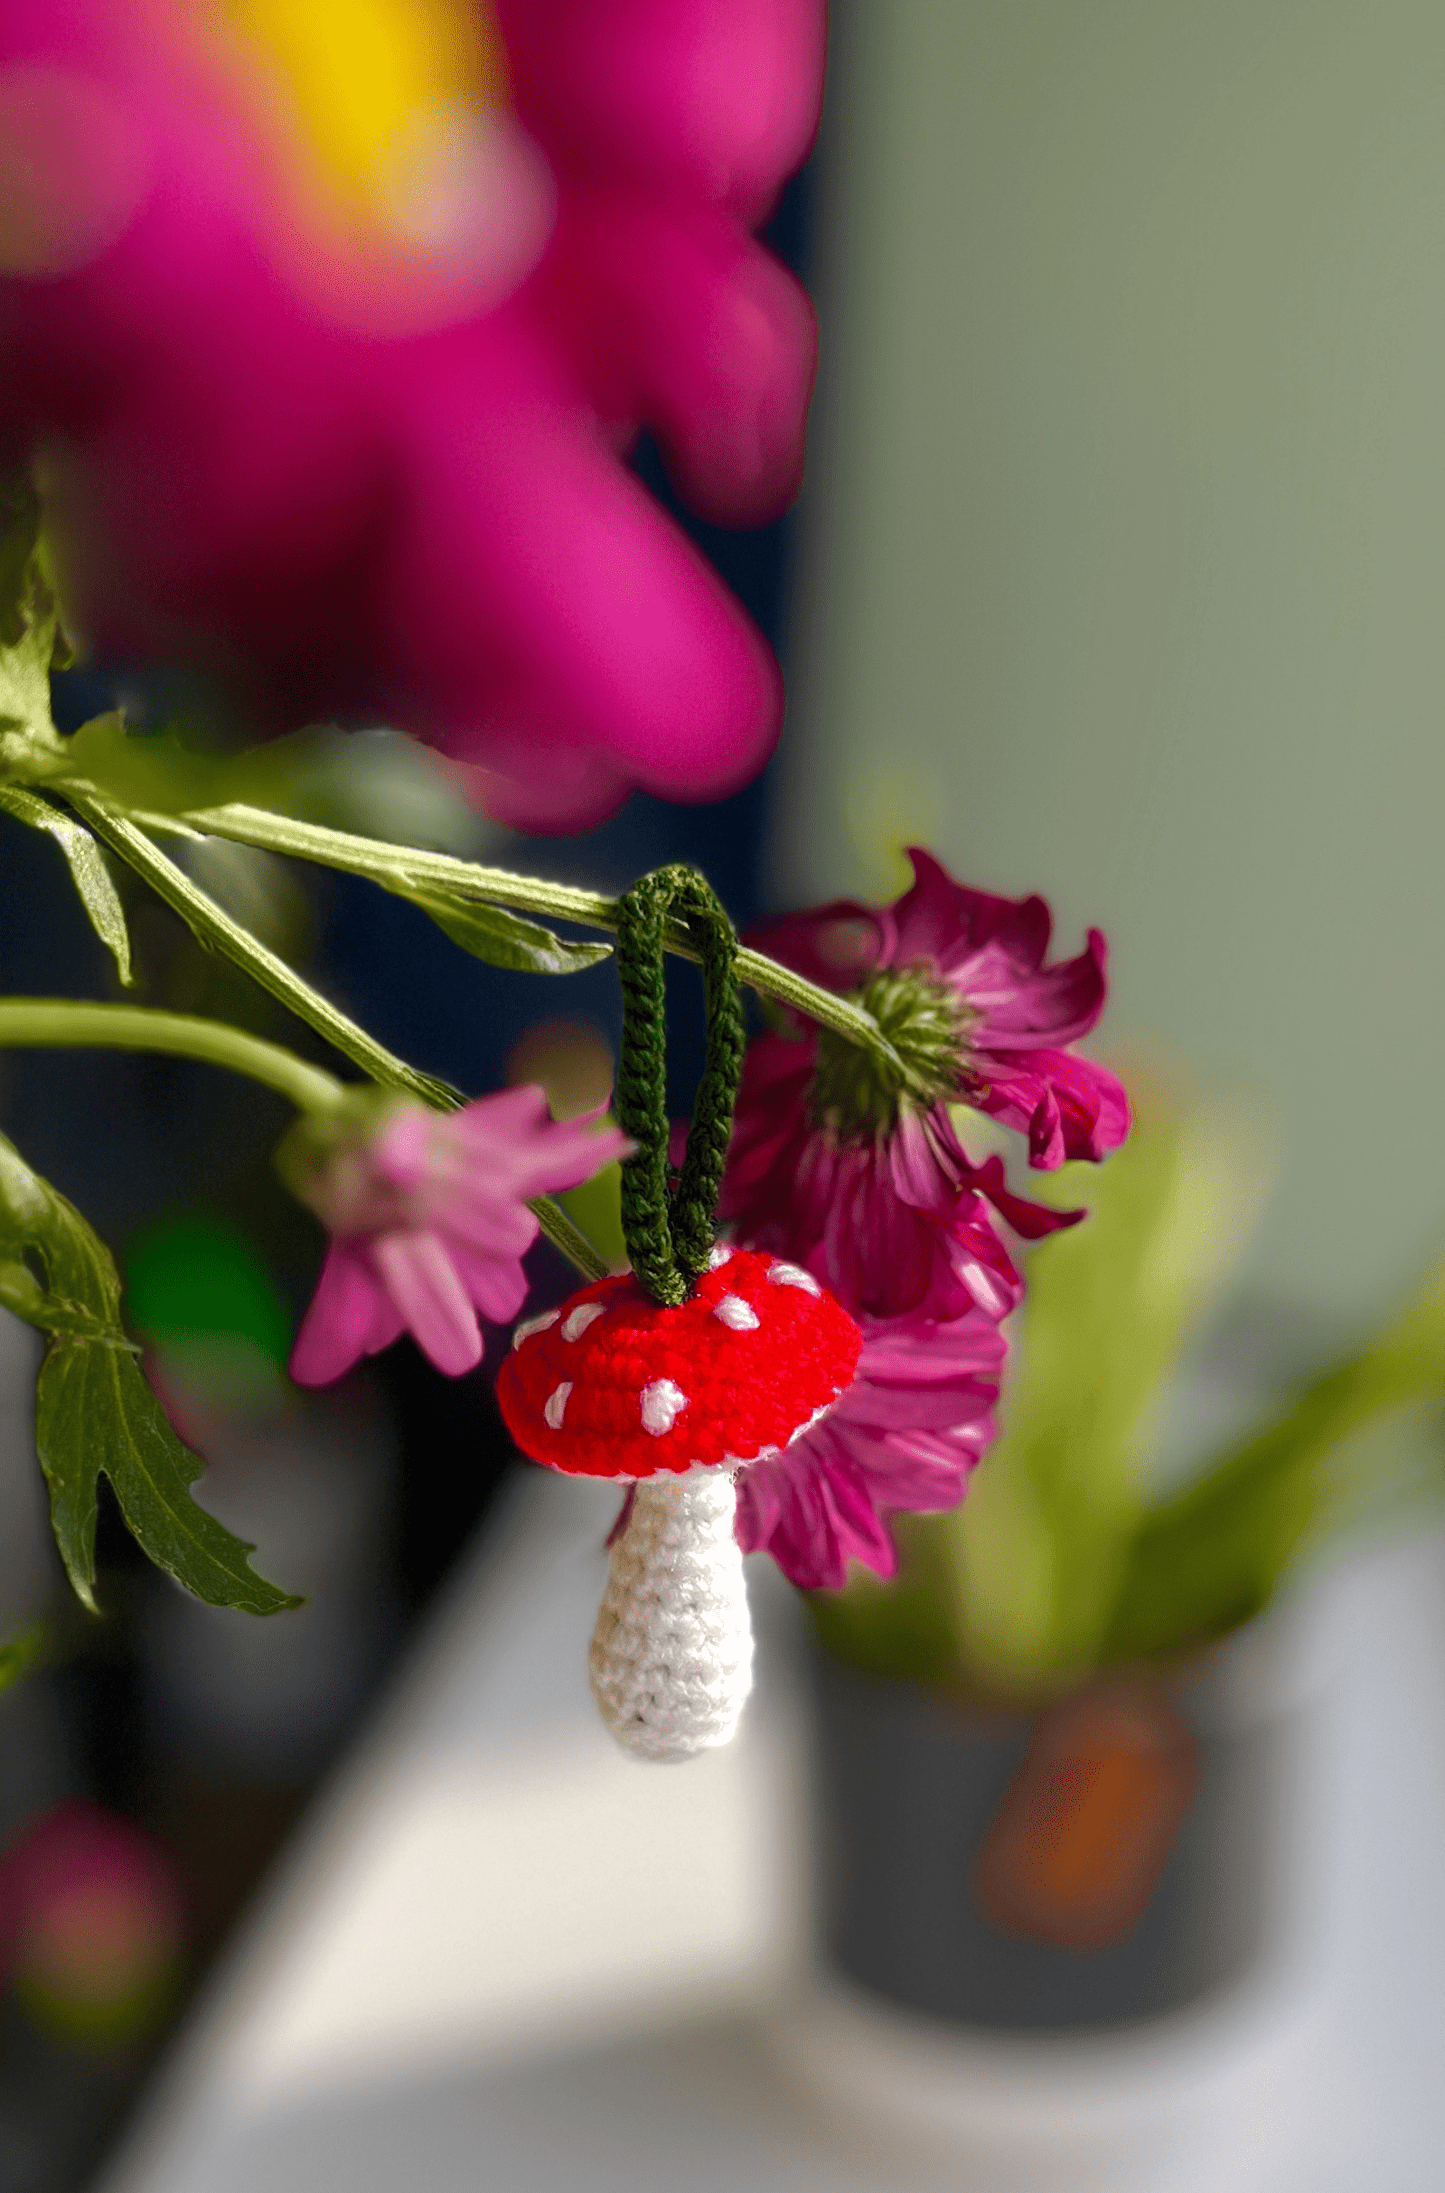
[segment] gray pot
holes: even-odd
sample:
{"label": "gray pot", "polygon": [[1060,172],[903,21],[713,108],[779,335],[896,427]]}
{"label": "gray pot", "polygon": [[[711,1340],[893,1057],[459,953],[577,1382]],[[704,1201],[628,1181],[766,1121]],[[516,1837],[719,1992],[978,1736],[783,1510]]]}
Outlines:
{"label": "gray pot", "polygon": [[1202,2002],[1277,1960],[1291,1928],[1289,1799],[1299,1780],[1302,1703],[1282,1681],[1279,1639],[1252,1636],[1219,1652],[1173,1695],[1197,1738],[1198,1781],[1144,1909],[1122,1935],[1100,1947],[1068,1948],[1003,1930],[984,1906],[977,1877],[986,1839],[1036,1730],[1031,1719],[985,1713],[944,1694],[858,1670],[818,1653],[814,1658],[817,1922],[824,1964],[867,1995],[953,2026],[1002,2034],[1074,2033],[1135,2025]]}

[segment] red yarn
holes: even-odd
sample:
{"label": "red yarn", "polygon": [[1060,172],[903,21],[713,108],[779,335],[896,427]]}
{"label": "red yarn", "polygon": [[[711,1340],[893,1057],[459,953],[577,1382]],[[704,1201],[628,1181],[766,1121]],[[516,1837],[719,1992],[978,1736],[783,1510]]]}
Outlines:
{"label": "red yarn", "polygon": [[497,1393],[504,1420],[521,1450],[534,1460],[567,1473],[629,1479],[753,1461],[784,1446],[852,1383],[863,1341],[859,1325],[806,1272],[769,1254],[719,1248],[717,1265],[701,1276],[689,1301],[675,1307],[656,1304],[631,1273],[594,1282],[545,1319],[523,1324],[498,1378]]}

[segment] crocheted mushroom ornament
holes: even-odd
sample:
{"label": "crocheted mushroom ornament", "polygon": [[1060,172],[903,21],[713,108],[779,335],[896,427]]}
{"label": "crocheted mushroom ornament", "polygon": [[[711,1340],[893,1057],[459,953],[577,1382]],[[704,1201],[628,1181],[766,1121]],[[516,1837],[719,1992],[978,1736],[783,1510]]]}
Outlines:
{"label": "crocheted mushroom ornament", "polygon": [[718,1246],[687,1300],[673,1306],[654,1301],[631,1273],[588,1285],[563,1307],[521,1325],[496,1387],[502,1414],[519,1447],[534,1460],[563,1472],[631,1481],[635,1488],[611,1543],[609,1578],[588,1658],[592,1689],[605,1721],[624,1746],[650,1759],[677,1759],[730,1740],[751,1684],[752,1646],[742,1559],[734,1534],[736,1472],[779,1452],[829,1408],[853,1381],[863,1341],[859,1326],[808,1272],[776,1257]]}

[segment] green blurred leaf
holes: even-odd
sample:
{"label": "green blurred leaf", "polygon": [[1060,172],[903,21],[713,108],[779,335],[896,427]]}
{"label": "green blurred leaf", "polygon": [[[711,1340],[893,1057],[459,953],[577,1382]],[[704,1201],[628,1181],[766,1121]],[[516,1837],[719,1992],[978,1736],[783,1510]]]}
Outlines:
{"label": "green blurred leaf", "polygon": [[8,1689],[26,1673],[38,1657],[44,1636],[43,1626],[37,1623],[0,1645],[0,1694]]}
{"label": "green blurred leaf", "polygon": [[187,743],[183,731],[130,729],[119,715],[105,715],[83,726],[62,744],[56,771],[84,779],[129,809],[166,817],[235,804],[282,812],[289,819],[373,839],[473,856],[498,833],[461,795],[455,775],[443,760],[401,733],[382,729],[346,733],[327,726],[310,727],[242,752],[226,753]]}
{"label": "green blurred leaf", "polygon": [[1263,1176],[1254,1140],[1233,1116],[1179,1105],[1139,1080],[1133,1088],[1135,1123],[1129,1142],[1102,1166],[1073,1164],[1029,1188],[1058,1207],[1091,1206],[1084,1222],[1027,1252],[1028,1297],[1014,1324],[1014,1357],[1000,1408],[1001,1434],[979,1467],[963,1505],[947,1514],[896,1518],[901,1560],[899,1579],[885,1589],[861,1575],[839,1596],[817,1599],[813,1618],[829,1650],[890,1672],[998,1696],[1047,1693],[1096,1656],[1144,1502],[1150,1412],[1219,1276],[1244,1237]]}
{"label": "green blurred leaf", "polygon": [[16,733],[22,746],[34,739],[55,741],[50,705],[49,672],[72,659],[61,624],[52,578],[41,537],[39,502],[27,478],[13,474],[0,479],[0,759],[16,760]]}
{"label": "green blurred leaf", "polygon": [[598,963],[610,955],[613,947],[601,941],[566,941],[545,926],[496,907],[438,890],[432,883],[386,881],[382,887],[420,907],[457,945],[488,964],[520,972],[557,975],[569,974]]}
{"label": "green blurred leaf", "polygon": [[20,821],[53,836],[64,854],[76,891],[97,934],[113,955],[121,982],[129,986],[133,981],[128,930],[123,907],[100,847],[82,823],[52,806],[48,801],[19,786],[0,784],[0,807]]}
{"label": "green blurred leaf", "polygon": [[1017,1358],[1002,1410],[1002,1431],[962,1509],[939,1523],[959,1566],[964,1656],[995,1681],[1028,1684],[1092,1662],[1109,1619],[1130,1536],[1145,1503],[1148,1420],[1191,1329],[1248,1231],[1262,1174],[1252,1139],[1237,1119],[1202,1107],[1181,1107],[1139,1080],[1132,1090],[1135,1119],[1129,1142],[1102,1166],[1070,1165],[1049,1181],[1042,1194],[1058,1206],[1088,1202],[1091,1214],[1079,1227],[1040,1244],[1028,1257],[1029,1295],[1017,1322]]}
{"label": "green blurred leaf", "polygon": [[[227,807],[245,807],[254,844],[265,840],[268,812],[277,814],[276,851],[295,851],[286,825],[305,814],[304,788],[346,763],[347,738],[335,731],[307,731],[234,757],[187,752],[172,735],[129,734],[118,717],[105,717],[84,726],[67,742],[62,776],[81,780],[140,816],[186,818],[203,833],[208,817]],[[613,947],[602,941],[567,941],[539,923],[488,904],[468,882],[464,863],[453,863],[454,875],[444,879],[419,864],[420,849],[312,824],[308,831],[307,856],[364,876],[419,907],[459,946],[485,963],[521,972],[558,975],[574,973],[609,956]]]}
{"label": "green blurred leaf", "polygon": [[625,1271],[628,1266],[628,1255],[621,1219],[621,1165],[615,1162],[604,1167],[587,1181],[559,1194],[558,1200],[568,1215],[593,1245],[613,1271]]}
{"label": "green blurred leaf", "polygon": [[[1222,1456],[1184,1491],[1145,1516],[1130,1546],[1105,1647],[1111,1658],[1180,1653],[1208,1642],[1262,1611],[1301,1549],[1353,1512],[1397,1463],[1389,1442],[1359,1446],[1354,1471],[1332,1471],[1330,1463],[1360,1429],[1421,1401],[1445,1396],[1445,1266],[1442,1262],[1399,1316],[1367,1348],[1314,1381],[1264,1430]],[[1360,1482],[1366,1468],[1376,1482],[1367,1488]]]}
{"label": "green blurred leaf", "polygon": [[71,1582],[81,1601],[94,1610],[94,1550],[99,1476],[109,1478],[127,1526],[150,1558],[196,1596],[211,1603],[265,1615],[300,1603],[253,1572],[247,1557],[252,1550],[191,1500],[189,1489],[204,1464],[181,1443],[141,1370],[120,1319],[120,1284],[110,1253],[72,1205],[25,1164],[11,1144],[0,1135],[0,1301],[45,1334],[46,1346],[37,1386],[35,1438],[50,1493],[52,1525]]}

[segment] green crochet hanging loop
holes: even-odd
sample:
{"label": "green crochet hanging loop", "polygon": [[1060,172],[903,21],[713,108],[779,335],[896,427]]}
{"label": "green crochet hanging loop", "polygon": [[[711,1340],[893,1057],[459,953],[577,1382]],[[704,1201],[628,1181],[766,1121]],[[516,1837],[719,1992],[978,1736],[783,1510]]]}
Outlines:
{"label": "green crochet hanging loop", "polygon": [[[737,933],[726,911],[700,871],[673,863],[642,877],[619,902],[617,955],[623,998],[623,1029],[617,1091],[618,1121],[638,1147],[622,1167],[621,1218],[632,1267],[643,1287],[660,1303],[677,1306],[688,1298],[693,1281],[705,1269],[715,1236],[715,1214],[743,1062],[745,1035],[736,975]],[[685,928],[701,961],[707,1028],[706,1055],[680,1175],[670,1188],[666,1066],[664,934],[669,921]]]}

